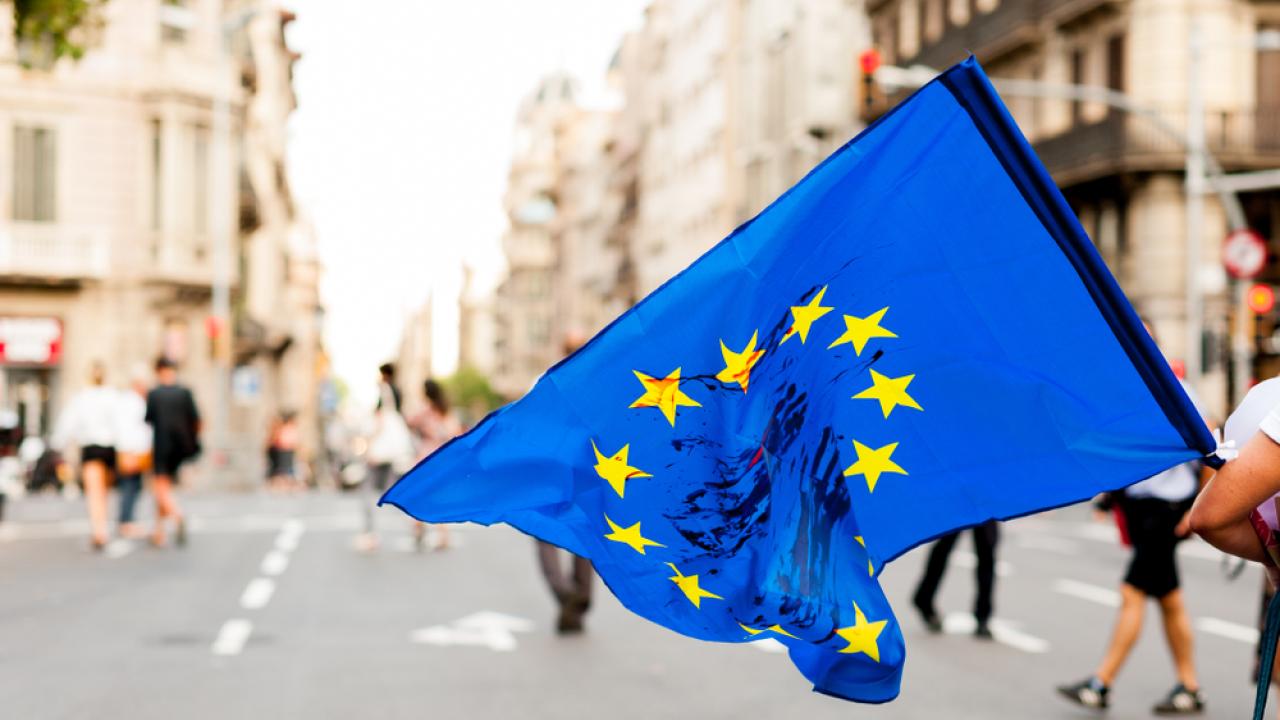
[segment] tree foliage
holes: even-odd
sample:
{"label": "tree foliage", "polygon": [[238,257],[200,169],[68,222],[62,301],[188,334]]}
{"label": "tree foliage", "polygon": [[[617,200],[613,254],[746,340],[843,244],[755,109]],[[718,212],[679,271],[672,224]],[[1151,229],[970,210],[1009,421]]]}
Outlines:
{"label": "tree foliage", "polygon": [[[38,48],[38,54],[45,56],[39,59],[51,63],[62,57],[78,59],[83,56],[85,50],[80,31],[96,20],[96,12],[107,0],[14,0],[14,33],[19,45]],[[33,59],[27,58],[25,64],[38,64]]]}
{"label": "tree foliage", "polygon": [[486,377],[475,368],[464,366],[447,378],[442,383],[454,404],[459,410],[468,425],[476,421],[484,415],[502,405],[504,401],[502,397],[492,389]]}

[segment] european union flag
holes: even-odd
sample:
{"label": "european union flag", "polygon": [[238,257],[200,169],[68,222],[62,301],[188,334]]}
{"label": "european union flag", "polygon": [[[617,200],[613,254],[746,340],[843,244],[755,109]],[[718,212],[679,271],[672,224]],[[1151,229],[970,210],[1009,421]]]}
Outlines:
{"label": "european union flag", "polygon": [[502,522],[591,559],[609,588],[634,612],[688,636],[731,643],[771,637],[787,645],[794,664],[822,692],[858,701],[885,702],[898,694],[904,655],[903,635],[874,577],[889,559],[953,529],[1075,502],[1213,451],[1214,442],[1057,190],[976,63],[971,59],[947,71],[843,147],[777,201],[542,377],[524,398],[502,409],[416,467],[382,498],[424,521]]}

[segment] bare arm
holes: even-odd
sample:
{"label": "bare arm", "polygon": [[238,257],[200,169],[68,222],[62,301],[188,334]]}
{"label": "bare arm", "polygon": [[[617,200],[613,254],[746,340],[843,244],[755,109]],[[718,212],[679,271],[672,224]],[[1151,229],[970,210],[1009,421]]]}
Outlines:
{"label": "bare arm", "polygon": [[1190,522],[1193,530],[1211,544],[1228,552],[1257,560],[1262,552],[1255,534],[1253,543],[1259,546],[1255,552],[1247,553],[1241,552],[1243,535],[1242,526],[1252,532],[1248,519],[1250,512],[1266,499],[1280,491],[1280,446],[1260,431],[1254,435],[1242,449],[1238,458],[1225,464],[1199,496],[1191,512]]}

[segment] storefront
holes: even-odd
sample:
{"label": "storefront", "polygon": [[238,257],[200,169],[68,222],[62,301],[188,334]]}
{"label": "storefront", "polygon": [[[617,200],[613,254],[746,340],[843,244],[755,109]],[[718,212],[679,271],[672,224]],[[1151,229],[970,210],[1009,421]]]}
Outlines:
{"label": "storefront", "polygon": [[44,316],[0,316],[0,410],[8,410],[16,415],[23,435],[45,437],[52,429],[51,407],[58,389],[59,371],[63,348],[63,324],[60,318]]}

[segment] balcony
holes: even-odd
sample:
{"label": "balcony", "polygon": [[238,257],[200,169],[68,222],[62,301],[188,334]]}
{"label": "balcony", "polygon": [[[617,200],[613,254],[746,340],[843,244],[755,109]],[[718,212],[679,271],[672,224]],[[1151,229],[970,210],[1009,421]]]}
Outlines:
{"label": "balcony", "polygon": [[925,41],[914,57],[901,59],[900,65],[921,64],[941,69],[964,59],[971,51],[981,62],[988,62],[1014,50],[1041,41],[1040,19],[1046,7],[1053,3],[1049,0],[1001,0],[998,6],[989,13],[978,13],[962,26],[947,25],[940,37],[933,41]]}
{"label": "balcony", "polygon": [[[1064,133],[1035,142],[1035,150],[1059,186],[1067,186],[1121,173],[1181,170],[1185,164],[1185,150],[1180,141],[1144,117],[1112,111],[1101,121],[1075,126]],[[1221,111],[1206,115],[1206,138],[1208,150],[1228,172],[1264,169],[1280,165],[1280,112]],[[1176,127],[1185,127],[1185,114],[1164,114],[1165,119]]]}
{"label": "balcony", "polygon": [[109,271],[109,245],[107,237],[99,230],[49,223],[15,222],[0,228],[0,277],[7,281],[23,281],[58,284],[105,277]]}

